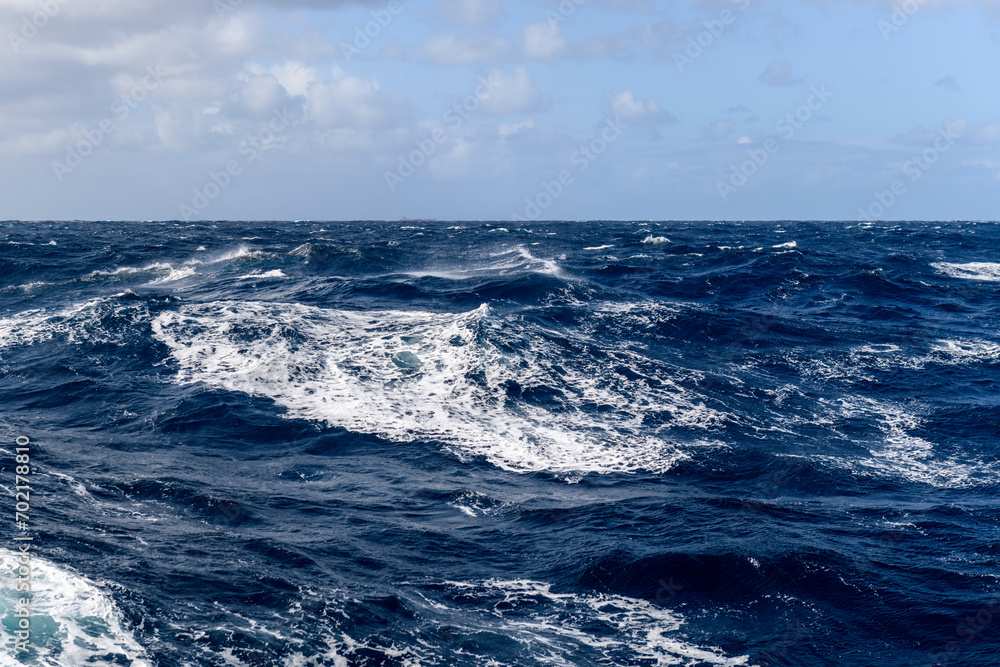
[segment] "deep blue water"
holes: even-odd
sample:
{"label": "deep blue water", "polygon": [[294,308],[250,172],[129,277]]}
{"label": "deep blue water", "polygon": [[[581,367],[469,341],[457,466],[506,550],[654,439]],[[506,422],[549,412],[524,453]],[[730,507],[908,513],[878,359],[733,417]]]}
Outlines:
{"label": "deep blue water", "polygon": [[[1000,462],[997,457],[1000,428],[1000,225],[967,223],[858,225],[846,223],[537,223],[521,229],[503,223],[0,223],[0,482],[9,495],[2,534],[2,665],[534,665],[983,666],[1000,664]],[[30,653],[14,653],[14,446],[19,434],[31,439],[32,645]]]}

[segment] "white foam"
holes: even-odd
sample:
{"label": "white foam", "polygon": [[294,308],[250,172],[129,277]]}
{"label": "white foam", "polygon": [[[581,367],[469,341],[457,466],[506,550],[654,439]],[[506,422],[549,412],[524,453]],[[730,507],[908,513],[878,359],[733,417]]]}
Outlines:
{"label": "white foam", "polygon": [[[485,263],[480,259],[444,266],[434,266],[403,272],[399,274],[384,274],[378,277],[402,275],[412,278],[432,277],[449,280],[464,280],[531,273],[538,273],[564,279],[568,278],[556,260],[534,256],[526,246],[519,245],[507,250],[489,254],[490,259]],[[293,253],[301,254],[298,248]],[[559,260],[564,260],[566,256],[561,256]]]}
{"label": "white foam", "polygon": [[561,268],[555,260],[536,257],[525,245],[519,245],[509,250],[493,254],[494,257],[502,257],[514,255],[520,257],[521,261],[503,261],[493,262],[483,267],[478,267],[468,272],[473,275],[480,274],[480,275],[498,272],[502,275],[526,272],[545,274],[560,278],[565,277]]}
{"label": "white foam", "polygon": [[654,237],[653,235],[649,235],[641,242],[645,244],[658,245],[671,243],[669,239],[665,237]]}
{"label": "white foam", "polygon": [[918,414],[898,403],[858,396],[833,401],[821,400],[827,407],[826,418],[820,416],[813,423],[834,426],[841,420],[867,419],[875,422],[883,437],[882,441],[868,443],[871,458],[853,457],[846,460],[823,455],[815,457],[840,466],[888,477],[900,477],[939,488],[960,488],[984,483],[995,484],[1000,477],[1000,472],[993,465],[980,461],[959,458],[938,453],[933,443],[912,433],[924,423]]}
{"label": "white foam", "polygon": [[83,342],[105,343],[110,342],[120,343],[132,332],[132,327],[123,327],[112,330],[101,327],[99,323],[105,316],[125,317],[135,326],[140,326],[149,320],[145,307],[134,302],[122,303],[116,301],[120,294],[109,298],[101,298],[55,310],[32,310],[19,312],[10,317],[0,319],[0,349],[23,345],[31,345],[50,340],[58,336],[64,336],[67,343],[76,344]]}
{"label": "white foam", "polygon": [[[226,252],[212,259],[204,262],[209,264],[231,262],[235,260],[246,258],[252,258],[256,259],[271,256],[271,253],[257,251],[245,245],[242,245],[231,251]],[[201,264],[201,261],[196,262]]]}
{"label": "white foam", "polygon": [[288,278],[282,270],[278,269],[277,270],[273,270],[262,273],[258,272],[254,272],[240,277],[239,280],[260,279],[279,279]]}
{"label": "white foam", "polygon": [[[256,250],[246,245],[241,245],[235,249],[228,251],[207,259],[191,258],[178,265],[166,262],[157,262],[139,267],[128,266],[96,270],[84,276],[83,280],[92,280],[105,277],[112,277],[133,275],[149,273],[160,274],[157,278],[146,284],[151,285],[163,284],[178,281],[196,274],[196,267],[232,262],[246,258],[257,259],[274,256],[274,254]],[[197,252],[205,252],[204,246],[199,246]]]}
{"label": "white foam", "polygon": [[932,354],[940,359],[945,358],[953,363],[958,364],[987,361],[995,361],[1000,359],[1000,345],[992,342],[979,340],[939,340],[932,347]]}
{"label": "white foam", "polygon": [[[574,659],[581,651],[593,654],[595,663],[615,666],[645,663],[660,665],[702,664],[730,667],[749,665],[749,656],[727,657],[721,649],[696,646],[680,637],[683,619],[671,611],[654,605],[647,601],[617,595],[599,594],[562,594],[552,592],[550,584],[526,580],[491,580],[480,584],[445,582],[462,594],[463,604],[454,606],[425,599],[428,607],[421,615],[431,624],[458,629],[468,635],[487,633],[511,638],[524,647],[538,663],[571,667],[577,664]],[[481,602],[478,606],[469,605],[470,600]]]}
{"label": "white foam", "polygon": [[152,281],[147,285],[156,285],[176,282],[192,276],[197,273],[196,269],[190,266],[186,266],[176,269],[171,268],[168,274]]}
{"label": "white foam", "polygon": [[950,263],[933,263],[931,266],[936,270],[952,278],[995,282],[1000,280],[1000,263],[976,262],[971,263],[958,264]]}
{"label": "white foam", "polygon": [[[58,667],[89,664],[129,664],[135,667],[151,666],[143,648],[124,627],[122,617],[111,597],[93,582],[36,556],[31,558],[31,649],[38,658],[30,664]],[[20,563],[15,552],[0,547],[0,617],[12,618],[14,602],[25,594],[13,589]],[[4,649],[0,654],[0,665],[13,667],[24,663],[11,657],[12,634],[6,623],[1,623],[0,628]]]}
{"label": "white foam", "polygon": [[797,242],[792,241],[789,242],[772,246],[772,248],[777,249],[793,249],[797,248]]}
{"label": "white foam", "polygon": [[143,267],[120,267],[110,270],[96,270],[84,276],[84,280],[102,277],[108,277],[153,272],[170,272],[174,270],[172,265],[168,263],[154,263]]}
{"label": "white foam", "polygon": [[[413,311],[337,311],[292,304],[218,302],[182,306],[179,311],[160,314],[151,324],[155,337],[168,346],[179,367],[178,382],[193,383],[270,398],[287,409],[288,417],[308,419],[401,441],[428,440],[443,442],[460,457],[480,456],[505,469],[522,472],[547,471],[562,473],[667,470],[686,455],[669,441],[670,427],[653,428],[643,425],[648,416],[678,427],[707,429],[721,418],[670,380],[671,368],[628,350],[616,350],[597,357],[581,350],[597,345],[587,334],[579,333],[581,352],[571,356],[545,332],[515,319],[494,317],[486,305],[468,313],[448,314]],[[538,386],[559,394],[551,405],[508,397],[508,386],[515,382],[527,391]],[[616,366],[653,373],[660,384],[654,387],[615,372]]]}
{"label": "white foam", "polygon": [[600,245],[602,246],[588,247],[582,250],[589,251],[596,251],[614,248],[614,245]]}

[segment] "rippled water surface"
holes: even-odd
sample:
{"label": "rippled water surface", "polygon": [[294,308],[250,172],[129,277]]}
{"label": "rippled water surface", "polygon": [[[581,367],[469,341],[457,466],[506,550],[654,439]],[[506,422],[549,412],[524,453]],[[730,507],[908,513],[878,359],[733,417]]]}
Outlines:
{"label": "rippled water surface", "polygon": [[595,665],[984,666],[1000,664],[1000,530],[998,438],[1000,434],[1000,227],[994,224],[706,223],[408,223],[0,223],[0,439],[4,490],[13,516],[15,437],[32,440],[33,617],[31,654],[12,651],[18,542],[0,542],[3,665]]}

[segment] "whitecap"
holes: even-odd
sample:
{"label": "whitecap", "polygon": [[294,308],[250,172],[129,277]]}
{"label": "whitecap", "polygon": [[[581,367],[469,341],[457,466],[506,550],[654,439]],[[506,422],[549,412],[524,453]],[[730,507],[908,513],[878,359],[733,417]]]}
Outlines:
{"label": "whitecap", "polygon": [[[30,649],[38,658],[30,663],[54,667],[91,664],[128,664],[134,667],[147,667],[151,665],[143,648],[125,627],[123,618],[109,594],[92,581],[33,555],[30,562],[31,574],[31,626]],[[12,618],[16,602],[25,594],[14,589],[20,565],[19,556],[13,551],[0,547],[0,579],[3,583],[0,593],[0,617]],[[12,658],[10,653],[13,636],[7,622],[0,624],[0,632],[5,650],[0,655],[0,665],[18,666],[23,663]]]}
{"label": "whitecap", "polygon": [[993,282],[1000,281],[1000,263],[976,262],[962,264],[946,263],[933,263],[931,266],[936,270],[952,278]]}
{"label": "whitecap", "polygon": [[445,582],[462,600],[461,605],[424,598],[426,607],[420,611],[427,622],[435,626],[461,629],[468,634],[484,633],[513,638],[519,645],[530,648],[532,658],[541,664],[566,665],[578,664],[570,658],[584,652],[594,655],[594,663],[616,666],[646,663],[660,665],[698,664],[731,667],[749,665],[749,655],[730,657],[720,648],[698,646],[682,637],[683,617],[673,611],[655,605],[649,601],[614,594],[592,593],[556,593],[548,583],[529,580],[506,580],[495,579],[480,583]]}
{"label": "whitecap", "polygon": [[[420,440],[441,442],[459,457],[481,457],[504,469],[520,472],[547,471],[570,474],[668,470],[687,455],[669,439],[670,428],[706,429],[721,422],[720,416],[669,379],[673,369],[630,350],[615,350],[599,357],[584,353],[567,358],[564,348],[543,331],[514,318],[496,318],[485,304],[472,312],[454,314],[413,311],[337,311],[299,305],[247,302],[219,302],[182,306],[178,311],[163,313],[151,323],[155,338],[168,346],[180,369],[176,381],[269,397],[287,410],[287,417],[307,419],[404,442]],[[631,380],[616,367],[656,375],[657,383]],[[594,346],[596,341],[581,332],[580,347]],[[671,424],[657,429],[643,425],[649,420]]]}
{"label": "whitecap", "polygon": [[281,269],[277,269],[262,273],[256,272],[239,277],[240,280],[261,279],[280,279],[287,278],[286,274]]}

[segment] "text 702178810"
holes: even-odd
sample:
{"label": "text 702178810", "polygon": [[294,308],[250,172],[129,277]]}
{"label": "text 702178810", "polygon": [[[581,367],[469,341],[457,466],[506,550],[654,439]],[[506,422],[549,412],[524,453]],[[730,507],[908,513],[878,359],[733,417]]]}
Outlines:
{"label": "text 702178810", "polygon": [[16,439],[15,460],[15,524],[20,533],[13,538],[17,545],[16,553],[20,564],[18,568],[15,590],[24,597],[18,597],[14,616],[17,620],[17,627],[15,631],[14,648],[16,653],[27,652],[30,640],[31,628],[31,544],[33,537],[28,534],[30,505],[30,469],[31,441],[27,436],[20,436]]}

